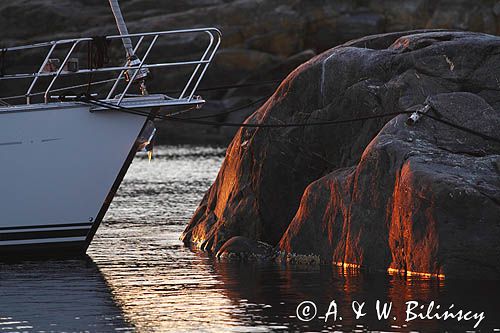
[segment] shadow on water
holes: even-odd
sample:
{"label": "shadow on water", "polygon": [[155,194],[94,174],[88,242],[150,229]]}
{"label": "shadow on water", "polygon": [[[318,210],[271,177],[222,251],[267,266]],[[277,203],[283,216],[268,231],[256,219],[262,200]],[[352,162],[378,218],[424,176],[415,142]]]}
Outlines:
{"label": "shadow on water", "polygon": [[134,330],[123,318],[121,310],[115,302],[109,288],[98,267],[90,257],[85,257],[81,259],[69,260],[23,261],[16,263],[0,264],[0,332],[7,332],[44,332],[63,331],[67,332],[82,331],[100,332],[117,330],[126,331]]}
{"label": "shadow on water", "polygon": [[[493,281],[472,282],[430,279],[419,277],[408,277],[379,273],[371,273],[327,267],[285,267],[274,264],[223,262],[214,261],[215,272],[223,282],[223,293],[237,306],[245,308],[243,313],[235,312],[234,319],[250,325],[260,325],[272,330],[323,331],[365,331],[378,330],[395,332],[408,331],[430,332],[453,331],[473,331],[476,320],[465,321],[447,320],[423,320],[417,319],[406,322],[407,301],[419,301],[419,306],[425,305],[424,309],[411,311],[416,313],[427,313],[428,305],[433,300],[441,309],[430,313],[441,313],[453,304],[452,312],[462,309],[466,312],[485,312],[485,318],[478,327],[481,331],[490,331],[500,326],[497,316],[500,311],[500,305],[494,295],[500,295],[500,287]],[[306,300],[314,302],[317,308],[317,315],[313,320],[306,322],[298,320],[296,312],[298,304]],[[378,319],[376,308],[377,299],[382,304],[392,302],[392,310],[388,319]],[[354,301],[367,303],[362,309],[366,316],[356,319],[351,305]],[[337,322],[331,314],[325,324],[325,316],[332,300],[336,301],[338,312]]]}

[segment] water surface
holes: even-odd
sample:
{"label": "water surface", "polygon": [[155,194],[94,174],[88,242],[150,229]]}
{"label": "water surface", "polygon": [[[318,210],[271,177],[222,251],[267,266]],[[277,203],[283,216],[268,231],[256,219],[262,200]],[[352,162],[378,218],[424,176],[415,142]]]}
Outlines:
{"label": "water surface", "polygon": [[[255,332],[288,331],[361,332],[375,330],[395,332],[408,331],[432,332],[472,330],[473,322],[418,320],[405,323],[404,302],[414,299],[424,304],[434,301],[447,308],[452,304],[457,308],[485,312],[486,318],[479,328],[486,332],[500,327],[500,306],[495,298],[500,295],[500,287],[494,282],[463,282],[416,278],[405,279],[394,275],[353,271],[322,267],[286,267],[275,264],[220,262],[203,253],[186,248],[178,238],[205,192],[212,183],[223,160],[225,149],[216,147],[175,146],[159,148],[150,164],[145,156],[138,156],[134,161],[88,253],[90,258],[80,260],[29,262],[0,265],[0,332],[112,332],[116,331],[159,332]],[[296,314],[296,306],[304,300],[315,301],[318,311],[318,317],[308,322],[299,321]],[[390,319],[378,321],[374,308],[376,300],[394,303]],[[338,312],[342,320],[324,322],[324,316],[332,299],[338,304]],[[353,301],[365,302],[366,316],[356,320],[351,307]]]}

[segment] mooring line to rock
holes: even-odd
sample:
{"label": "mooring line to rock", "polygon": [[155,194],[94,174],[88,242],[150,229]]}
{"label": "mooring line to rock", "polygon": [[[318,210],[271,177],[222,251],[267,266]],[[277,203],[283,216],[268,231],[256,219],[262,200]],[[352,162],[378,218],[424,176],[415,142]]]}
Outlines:
{"label": "mooring line to rock", "polygon": [[[154,118],[168,121],[172,121],[188,123],[201,125],[235,127],[260,128],[276,128],[299,127],[322,126],[329,125],[342,124],[354,122],[400,115],[403,114],[410,114],[413,112],[405,111],[401,111],[399,112],[395,112],[376,115],[338,120],[324,121],[304,123],[267,124],[236,123],[228,122],[217,122],[201,120],[190,118],[179,118],[167,115],[156,115]],[[141,110],[121,106],[97,100],[90,96],[81,96],[79,100],[80,101],[90,104],[127,113],[144,116],[150,115]]]}
{"label": "mooring line to rock", "polygon": [[244,105],[233,108],[226,111],[214,114],[202,116],[185,118],[183,119],[190,119],[194,120],[199,119],[204,119],[209,118],[216,117],[229,114],[248,108],[268,99],[268,98],[272,96],[273,95],[270,95],[263,97],[251,102]]}
{"label": "mooring line to rock", "polygon": [[474,130],[457,124],[452,123],[441,118],[430,115],[426,113],[427,114],[423,114],[424,117],[427,117],[433,120],[444,124],[457,129],[468,133],[482,138],[486,140],[495,141],[493,142],[500,143],[500,139],[491,136]]}
{"label": "mooring line to rock", "polygon": [[[252,82],[245,83],[239,84],[233,84],[225,85],[210,87],[202,87],[197,89],[196,91],[208,91],[227,90],[248,87],[262,86],[269,85],[282,82],[284,80],[268,80],[270,81]],[[166,93],[177,93],[182,92],[181,90],[178,90],[174,91],[169,91]]]}
{"label": "mooring line to rock", "polygon": [[[433,120],[454,128],[465,132],[482,138],[483,139],[492,141],[500,143],[500,139],[494,137],[474,130],[448,121],[444,119],[436,109],[432,107],[430,103],[426,101],[423,106],[411,114],[411,116],[407,119],[406,124],[412,126],[418,122],[421,117],[427,117]],[[438,116],[438,117],[433,116],[429,114],[429,110],[434,110]]]}
{"label": "mooring line to rock", "polygon": [[[185,118],[181,118],[165,115],[156,115],[155,118],[168,121],[173,121],[200,125],[215,126],[237,127],[256,128],[281,128],[300,127],[323,126],[349,123],[382,118],[404,114],[412,114],[415,112],[409,111],[397,111],[399,112],[394,112],[355,118],[338,120],[324,121],[305,123],[266,124],[235,123],[229,122],[217,122],[195,119]],[[149,117],[149,114],[137,109],[120,106],[110,103],[100,101],[91,96],[81,95],[77,100],[94,105],[127,113]],[[422,113],[422,115],[433,120],[454,128],[482,138],[488,140],[500,143],[500,139],[488,135],[474,130],[445,120],[437,117],[432,116],[426,113]]]}

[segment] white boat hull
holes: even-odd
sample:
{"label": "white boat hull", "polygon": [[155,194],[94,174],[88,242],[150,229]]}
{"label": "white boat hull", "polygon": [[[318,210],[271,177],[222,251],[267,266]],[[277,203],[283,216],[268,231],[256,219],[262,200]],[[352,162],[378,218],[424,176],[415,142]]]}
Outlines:
{"label": "white boat hull", "polygon": [[89,106],[73,103],[52,104],[11,108],[8,112],[0,112],[0,259],[8,259],[12,253],[61,255],[85,252],[106,212],[113,197],[135,154],[138,136],[147,121],[146,117],[111,110],[91,112]]}

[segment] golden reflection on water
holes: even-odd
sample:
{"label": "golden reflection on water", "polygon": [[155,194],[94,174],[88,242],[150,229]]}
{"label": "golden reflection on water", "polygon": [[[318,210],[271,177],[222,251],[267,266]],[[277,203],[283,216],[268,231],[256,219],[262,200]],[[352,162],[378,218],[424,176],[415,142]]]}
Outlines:
{"label": "golden reflection on water", "polygon": [[[232,310],[230,301],[220,292],[220,283],[210,271],[210,266],[206,259],[195,256],[188,262],[172,265],[168,257],[161,256],[145,264],[144,258],[134,258],[144,262],[135,266],[133,262],[123,262],[118,265],[100,265],[100,269],[111,287],[113,295],[120,306],[126,318],[140,331],[147,332],[151,331],[188,330],[196,327],[211,331],[218,331],[226,326]],[[95,261],[101,261],[98,256]]]}
{"label": "golden reflection on water", "polygon": [[200,329],[206,331],[218,332],[230,326],[231,313],[239,310],[233,308],[230,301],[220,292],[221,284],[216,275],[212,274],[210,259],[203,255],[194,253],[183,247],[178,238],[189,215],[195,207],[220,166],[223,154],[223,149],[209,147],[197,149],[179,148],[160,148],[150,165],[147,158],[136,159],[132,165],[89,252],[96,262],[109,284],[116,301],[122,309],[125,317],[140,331],[147,332],[153,331],[162,332]]}

